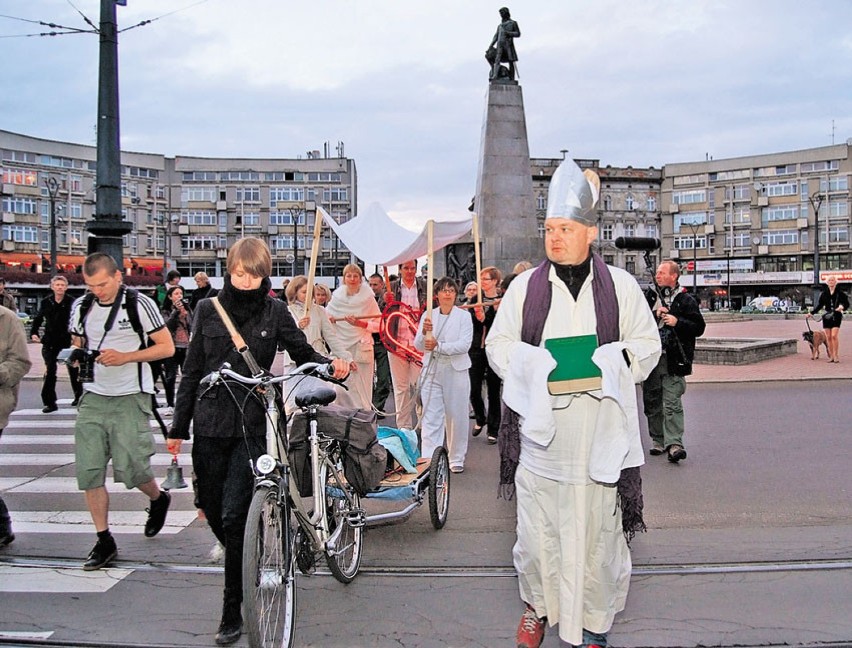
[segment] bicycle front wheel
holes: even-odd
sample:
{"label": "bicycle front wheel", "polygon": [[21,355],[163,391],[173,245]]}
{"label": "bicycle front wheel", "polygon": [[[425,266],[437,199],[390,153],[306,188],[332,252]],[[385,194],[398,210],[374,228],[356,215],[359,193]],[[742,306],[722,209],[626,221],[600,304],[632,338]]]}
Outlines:
{"label": "bicycle front wheel", "polygon": [[289,648],[293,646],[295,630],[296,595],[290,503],[285,494],[280,501],[277,486],[269,485],[258,488],[254,493],[248,513],[244,539],[243,564],[243,591],[245,616],[244,623],[251,648]]}
{"label": "bicycle front wheel", "polygon": [[327,464],[322,464],[320,484],[325,484],[325,513],[329,528],[329,534],[333,541],[326,549],[326,558],[329,569],[335,578],[342,583],[351,583],[360,568],[362,549],[362,540],[366,514],[360,505],[360,497],[347,483],[343,486],[351,500],[347,499],[341,487],[330,472]]}

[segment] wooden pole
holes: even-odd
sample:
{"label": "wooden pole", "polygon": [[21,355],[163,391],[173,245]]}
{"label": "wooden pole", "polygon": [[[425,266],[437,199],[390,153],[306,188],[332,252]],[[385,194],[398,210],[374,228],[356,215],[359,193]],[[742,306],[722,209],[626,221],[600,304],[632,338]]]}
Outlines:
{"label": "wooden pole", "polygon": [[319,209],[315,210],[315,220],[311,253],[306,289],[305,308],[305,317],[309,316],[312,300],[315,274],[321,239],[322,221],[322,215]]}
{"label": "wooden pole", "polygon": [[[425,309],[425,316],[431,321],[431,314],[433,302],[433,265],[434,247],[434,221],[430,219],[427,223],[427,295]],[[424,336],[427,340],[433,337],[431,332],[427,332]]]}
{"label": "wooden pole", "polygon": [[477,289],[477,301],[481,304],[483,300],[482,289],[480,278],[481,274],[481,264],[480,241],[478,221],[478,215],[473,213],[472,222],[472,236],[474,245],[475,259],[475,266]]}

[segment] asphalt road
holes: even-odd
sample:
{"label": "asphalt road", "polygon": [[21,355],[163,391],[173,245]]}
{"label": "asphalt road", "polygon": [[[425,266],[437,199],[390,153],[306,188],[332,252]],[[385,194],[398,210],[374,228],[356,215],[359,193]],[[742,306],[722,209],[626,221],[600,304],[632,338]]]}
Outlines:
{"label": "asphalt road", "polygon": [[[648,531],[633,542],[635,571],[626,611],[618,617],[610,636],[613,646],[847,645],[852,642],[852,621],[848,617],[848,602],[852,596],[852,503],[849,470],[848,381],[689,385],[686,396],[688,460],[674,466],[663,457],[649,457],[643,473]],[[406,523],[368,529],[361,575],[347,587],[322,574],[299,582],[298,646],[510,646],[521,609],[511,562],[515,503],[496,499],[497,451],[480,437],[472,439],[465,474],[452,476],[450,518],[443,531],[432,530],[426,507],[415,511]],[[72,594],[0,592],[0,642],[4,631],[52,631],[51,640],[69,645],[211,645],[220,609],[221,573],[206,557],[213,537],[196,521],[178,533],[146,541],[140,532],[120,538],[120,566],[131,570],[105,594]],[[92,545],[89,534],[24,534],[0,555],[0,569],[11,561],[67,559],[56,568],[80,575],[74,568]],[[21,407],[38,407],[38,382],[23,384]],[[57,505],[66,509],[83,505],[81,495],[71,492],[58,498]],[[35,497],[7,495],[12,512]],[[551,629],[543,645],[550,648],[560,645]]]}

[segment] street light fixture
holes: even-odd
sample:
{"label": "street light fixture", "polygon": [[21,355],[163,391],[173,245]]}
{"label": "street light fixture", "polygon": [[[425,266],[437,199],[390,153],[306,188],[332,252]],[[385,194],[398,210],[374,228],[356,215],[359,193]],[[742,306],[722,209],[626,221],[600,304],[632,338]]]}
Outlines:
{"label": "street light fixture", "polygon": [[820,252],[819,229],[819,212],[825,196],[819,189],[808,198],[814,212],[814,230],[815,234],[814,249],[814,280],[812,288],[814,289],[814,304],[816,304],[819,296],[820,286],[820,260],[819,256]]}
{"label": "street light fixture", "polygon": [[50,263],[51,263],[50,274],[51,280],[57,273],[57,252],[56,229],[56,200],[59,190],[59,184],[54,177],[48,177],[45,182],[49,197],[50,210],[49,231]]}
{"label": "street light fixture", "polygon": [[687,222],[688,223],[681,223],[688,226],[692,232],[693,263],[693,293],[697,301],[697,235],[700,225],[695,223]]}

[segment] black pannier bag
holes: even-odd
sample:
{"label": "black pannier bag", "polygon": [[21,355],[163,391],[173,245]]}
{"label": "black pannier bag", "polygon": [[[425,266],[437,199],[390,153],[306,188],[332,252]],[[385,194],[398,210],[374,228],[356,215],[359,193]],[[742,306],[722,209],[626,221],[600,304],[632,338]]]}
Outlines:
{"label": "black pannier bag", "polygon": [[[354,409],[331,405],[319,409],[317,416],[317,426],[321,434],[339,441],[343,449],[344,474],[347,481],[361,497],[378,487],[385,473],[387,458],[387,451],[377,440],[377,415],[371,410]],[[304,497],[313,496],[311,464],[309,453],[308,420],[304,412],[294,414],[289,435],[288,460],[300,494]]]}

